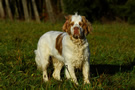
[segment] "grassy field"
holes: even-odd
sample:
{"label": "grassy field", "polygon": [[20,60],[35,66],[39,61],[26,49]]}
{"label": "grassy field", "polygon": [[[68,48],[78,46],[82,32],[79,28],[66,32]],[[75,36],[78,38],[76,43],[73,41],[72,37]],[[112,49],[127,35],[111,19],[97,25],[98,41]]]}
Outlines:
{"label": "grassy field", "polygon": [[80,71],[76,70],[76,75],[78,76],[79,86],[77,86],[70,81],[65,79],[64,72],[64,68],[62,71],[62,77],[63,81],[58,81],[53,79],[51,75],[52,68],[49,68],[49,72],[48,73],[50,81],[48,83],[44,83],[42,79],[42,72],[38,71],[36,67],[34,51],[36,49],[38,40],[41,35],[50,30],[61,30],[63,23],[52,24],[48,23],[40,23],[40,24],[32,22],[29,23],[16,21],[15,22],[7,21],[0,21],[0,89],[14,90],[19,89],[31,89],[52,90],[52,89],[59,90],[80,89],[89,90],[93,89],[95,90],[100,89],[104,90],[113,89],[120,89],[131,90],[135,89],[135,26],[130,25],[126,24],[121,24],[117,23],[111,24],[93,24],[93,29],[94,27],[93,34],[88,36],[87,36],[90,47],[91,54],[90,61],[91,66],[90,77],[91,85],[83,85],[82,74],[80,74]]}

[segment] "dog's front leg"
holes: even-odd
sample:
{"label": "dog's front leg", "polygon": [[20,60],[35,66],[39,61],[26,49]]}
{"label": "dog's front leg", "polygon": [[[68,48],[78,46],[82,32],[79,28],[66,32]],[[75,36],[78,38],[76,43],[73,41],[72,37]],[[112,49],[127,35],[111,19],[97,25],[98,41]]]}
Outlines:
{"label": "dog's front leg", "polygon": [[87,61],[85,61],[82,68],[83,70],[84,82],[84,84],[90,84],[89,77],[90,76],[89,74],[90,72],[89,71],[90,65],[89,67],[89,62]]}
{"label": "dog's front leg", "polygon": [[74,83],[78,85],[77,79],[75,75],[74,67],[72,65],[68,64],[64,65],[66,66],[65,72],[67,79],[71,79]]}

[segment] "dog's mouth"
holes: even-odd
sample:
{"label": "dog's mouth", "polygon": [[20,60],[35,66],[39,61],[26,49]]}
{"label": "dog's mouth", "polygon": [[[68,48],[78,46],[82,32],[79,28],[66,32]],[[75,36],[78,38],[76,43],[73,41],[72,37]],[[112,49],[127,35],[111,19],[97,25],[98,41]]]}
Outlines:
{"label": "dog's mouth", "polygon": [[75,34],[72,36],[76,39],[82,38],[81,37],[81,35],[79,34]]}
{"label": "dog's mouth", "polygon": [[81,33],[81,31],[79,27],[74,27],[73,36],[73,38],[78,39],[83,39],[84,37],[83,33]]}

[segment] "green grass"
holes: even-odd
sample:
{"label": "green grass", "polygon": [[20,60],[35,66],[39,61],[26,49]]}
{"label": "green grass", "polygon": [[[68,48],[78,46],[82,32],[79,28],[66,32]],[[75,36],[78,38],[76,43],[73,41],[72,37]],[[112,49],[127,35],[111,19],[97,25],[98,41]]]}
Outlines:
{"label": "green grass", "polygon": [[17,21],[13,22],[9,21],[0,21],[0,89],[5,89],[9,90],[14,89],[12,90],[19,89],[36,89],[49,90],[56,89],[60,90],[77,89],[85,89],[83,90],[90,89],[125,89],[135,89],[135,26],[130,25],[126,24],[121,24],[117,23],[111,24],[93,24],[93,29],[94,27],[93,34],[88,36],[87,36],[90,47],[91,55],[90,59],[91,67],[91,78],[90,76],[91,85],[83,85],[83,80],[82,75],[80,71],[77,71],[76,75],[78,76],[79,86],[77,86],[70,81],[65,79],[64,72],[64,68],[62,71],[62,77],[63,81],[58,81],[53,79],[51,75],[52,68],[49,68],[49,77],[50,81],[48,83],[44,83],[42,79],[42,72],[38,71],[36,67],[34,51],[36,49],[38,40],[41,35],[50,30],[61,30],[63,23],[52,24],[48,23],[40,23],[40,24],[32,22],[29,23],[25,22],[21,22]]}

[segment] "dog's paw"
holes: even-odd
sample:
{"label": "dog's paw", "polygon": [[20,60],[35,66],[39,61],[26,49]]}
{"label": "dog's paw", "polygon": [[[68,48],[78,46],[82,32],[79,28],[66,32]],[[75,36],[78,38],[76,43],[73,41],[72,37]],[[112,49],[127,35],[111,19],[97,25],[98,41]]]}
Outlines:
{"label": "dog's paw", "polygon": [[90,84],[90,81],[88,80],[84,80],[84,84]]}
{"label": "dog's paw", "polygon": [[43,79],[45,83],[46,82],[49,80],[47,75],[43,75]]}
{"label": "dog's paw", "polygon": [[59,80],[57,81],[62,81],[59,75],[56,75],[54,72],[52,75],[54,79]]}

